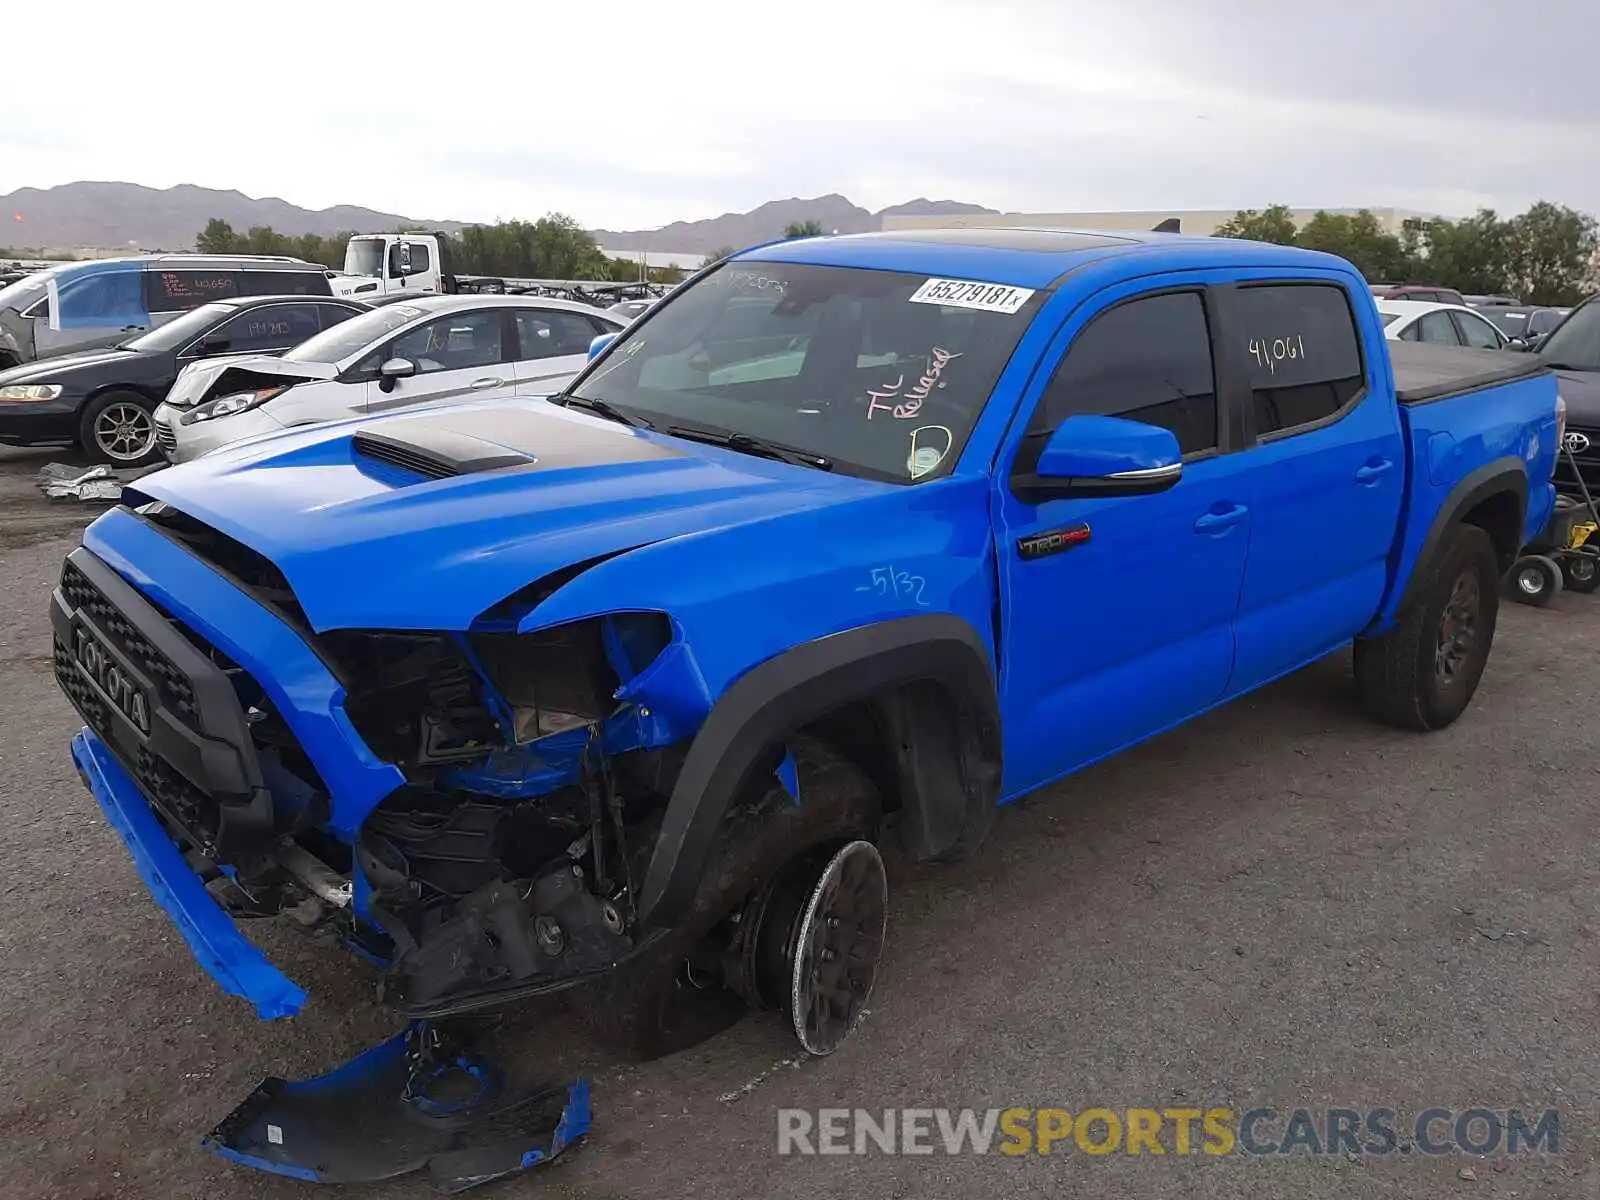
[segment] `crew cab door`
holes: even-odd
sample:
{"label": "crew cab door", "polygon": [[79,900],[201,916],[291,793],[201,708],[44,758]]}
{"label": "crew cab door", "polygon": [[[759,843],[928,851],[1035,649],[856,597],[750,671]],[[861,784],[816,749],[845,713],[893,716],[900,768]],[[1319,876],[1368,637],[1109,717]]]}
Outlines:
{"label": "crew cab door", "polygon": [[[1005,744],[1005,795],[1016,795],[1179,722],[1221,699],[1234,655],[1233,619],[1246,562],[1251,513],[1221,409],[1214,349],[1214,302],[1203,273],[1122,283],[1093,297],[1066,319],[1025,395],[1017,423],[996,473],[994,505],[1001,600],[1001,682]],[[1162,493],[1111,498],[1020,499],[1016,486],[1062,419],[1079,414],[1116,415],[1171,429],[1184,453],[1182,479]],[[1039,554],[1033,539],[1060,531],[1060,551]]]}
{"label": "crew cab door", "polygon": [[362,363],[376,373],[386,360],[401,359],[413,364],[416,372],[408,377],[373,384],[366,395],[367,411],[380,412],[427,402],[469,399],[476,395],[511,388],[514,377],[510,354],[511,334],[507,308],[489,307],[451,312],[414,327],[389,342],[385,349]]}
{"label": "crew cab door", "polygon": [[1370,314],[1364,336],[1351,297],[1354,281],[1331,275],[1322,279],[1244,281],[1217,294],[1228,334],[1223,350],[1237,361],[1251,392],[1243,413],[1247,448],[1235,456],[1248,488],[1252,518],[1249,555],[1236,625],[1237,655],[1228,691],[1235,695],[1350,642],[1376,615],[1386,589],[1389,557],[1405,493],[1406,463],[1402,429],[1383,337]]}

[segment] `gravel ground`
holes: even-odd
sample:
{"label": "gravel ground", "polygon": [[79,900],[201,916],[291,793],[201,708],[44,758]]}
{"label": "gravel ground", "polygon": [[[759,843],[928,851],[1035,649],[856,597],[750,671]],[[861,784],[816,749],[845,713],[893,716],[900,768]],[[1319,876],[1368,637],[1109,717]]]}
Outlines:
{"label": "gravel ground", "polygon": [[[1491,666],[1473,708],[1452,729],[1426,738],[1377,728],[1355,710],[1346,658],[1339,656],[1005,811],[981,856],[954,869],[893,865],[890,950],[869,1019],[837,1055],[798,1066],[779,1022],[754,1018],[691,1052],[641,1068],[610,1065],[577,1040],[559,1014],[528,1014],[509,1035],[522,1069],[588,1071],[597,1115],[591,1142],[554,1167],[484,1193],[584,1198],[867,1196],[1321,1197],[1331,1195],[1593,1197],[1600,1194],[1594,1131],[1600,1100],[1600,1021],[1596,998],[1600,754],[1584,708],[1600,686],[1595,599],[1564,595],[1550,611],[1506,605]],[[268,1074],[314,1074],[393,1031],[364,970],[277,929],[253,932],[314,998],[294,1023],[265,1027],[199,972],[71,769],[65,743],[77,724],[49,674],[45,595],[86,511],[46,504],[31,491],[31,474],[45,458],[0,452],[0,662],[0,859],[8,865],[0,930],[0,1196],[139,1199],[304,1197],[307,1187],[232,1168],[197,1148],[197,1137]],[[1391,1107],[1410,1114],[1431,1106],[1561,1109],[1560,1154],[1513,1159],[1145,1156],[779,1157],[777,1108],[864,1107]],[[421,1183],[403,1181],[338,1193],[378,1199],[430,1195]]]}

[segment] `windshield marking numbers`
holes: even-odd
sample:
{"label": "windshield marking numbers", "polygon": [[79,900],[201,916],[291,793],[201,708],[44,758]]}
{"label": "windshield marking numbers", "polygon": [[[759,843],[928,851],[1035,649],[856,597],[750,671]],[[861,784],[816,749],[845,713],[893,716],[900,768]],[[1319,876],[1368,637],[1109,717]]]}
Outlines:
{"label": "windshield marking numbers", "polygon": [[1292,335],[1288,337],[1269,340],[1262,338],[1251,338],[1248,343],[1248,351],[1259,365],[1268,369],[1269,373],[1274,373],[1279,362],[1292,361],[1305,358],[1306,354],[1302,335]]}
{"label": "windshield marking numbers", "polygon": [[[869,404],[866,417],[870,420],[876,411],[890,411],[896,419],[911,419],[918,415],[924,402],[936,387],[943,388],[947,384],[940,379],[945,366],[956,357],[962,357],[961,353],[949,351],[940,347],[931,347],[927,370],[910,390],[902,396],[900,390],[904,383],[904,373],[882,390],[868,390]],[[900,401],[892,404],[888,401]]]}
{"label": "windshield marking numbers", "polygon": [[958,280],[929,278],[909,298],[909,302],[941,305],[1014,315],[1034,294],[1034,289],[1013,287],[1004,285]]}
{"label": "windshield marking numbers", "polygon": [[879,596],[901,598],[909,600],[917,605],[927,607],[930,602],[922,596],[926,585],[925,577],[898,570],[890,565],[871,569],[871,582],[856,588],[856,592],[873,593]]}

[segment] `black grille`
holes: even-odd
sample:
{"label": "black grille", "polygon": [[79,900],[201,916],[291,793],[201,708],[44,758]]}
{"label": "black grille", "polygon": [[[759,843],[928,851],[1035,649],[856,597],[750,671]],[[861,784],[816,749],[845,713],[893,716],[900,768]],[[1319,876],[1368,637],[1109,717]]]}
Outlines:
{"label": "black grille", "polygon": [[[168,819],[169,826],[204,846],[209,845],[216,833],[216,803],[148,749],[140,749],[135,761],[124,763],[144,793]],[[103,736],[111,724],[106,705],[75,669],[70,649],[57,637],[53,644],[53,667],[58,684],[78,709],[86,723]]]}
{"label": "black grille", "polygon": [[73,608],[82,612],[160,688],[163,700],[190,728],[198,728],[198,712],[192,687],[187,677],[108,601],[86,576],[69,562],[64,566],[60,582],[61,591]]}
{"label": "black grille", "polygon": [[[1587,445],[1573,452],[1581,477],[1591,496],[1600,501],[1600,428],[1568,427],[1569,440],[1575,434],[1587,441]],[[1571,462],[1565,448],[1559,457],[1554,477],[1554,481],[1559,491],[1574,496],[1581,496]]]}

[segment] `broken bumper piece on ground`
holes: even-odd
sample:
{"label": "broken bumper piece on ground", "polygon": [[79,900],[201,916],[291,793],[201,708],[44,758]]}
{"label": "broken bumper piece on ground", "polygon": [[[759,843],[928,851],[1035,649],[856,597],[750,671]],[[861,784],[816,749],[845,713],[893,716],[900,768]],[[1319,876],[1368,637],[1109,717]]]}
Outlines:
{"label": "broken bumper piece on ground", "polygon": [[425,1170],[435,1189],[450,1195],[549,1162],[588,1132],[591,1120],[586,1081],[515,1094],[507,1090],[503,1073],[487,1061],[453,1043],[431,1022],[415,1022],[401,1033],[323,1076],[299,1082],[268,1078],[203,1140],[206,1147],[235,1163],[310,1182],[335,1183],[373,1182]]}

